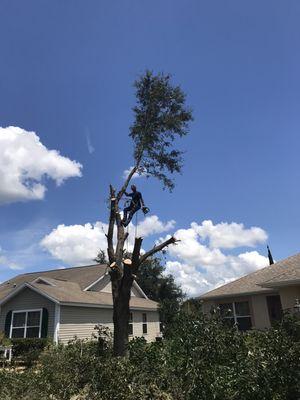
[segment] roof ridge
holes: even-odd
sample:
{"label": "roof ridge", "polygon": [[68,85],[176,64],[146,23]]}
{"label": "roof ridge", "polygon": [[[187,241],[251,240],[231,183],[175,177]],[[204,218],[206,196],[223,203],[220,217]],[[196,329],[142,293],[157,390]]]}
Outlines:
{"label": "roof ridge", "polygon": [[78,266],[62,268],[57,268],[46,270],[29,272],[17,275],[16,277],[18,276],[22,276],[34,274],[51,272],[58,271],[64,271],[72,269],[77,269],[91,267],[97,266],[101,267],[102,266],[106,266],[106,264],[99,264],[97,263],[95,264],[86,265],[82,266]]}

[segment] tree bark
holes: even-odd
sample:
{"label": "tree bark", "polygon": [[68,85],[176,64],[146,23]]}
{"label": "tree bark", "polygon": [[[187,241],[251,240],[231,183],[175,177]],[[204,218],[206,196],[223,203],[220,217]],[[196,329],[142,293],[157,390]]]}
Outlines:
{"label": "tree bark", "polygon": [[122,291],[121,291],[116,300],[115,298],[114,305],[113,314],[114,332],[113,351],[115,356],[125,356],[127,352],[128,338],[128,331],[129,315],[130,311],[129,307],[130,295],[130,290],[128,294]]}
{"label": "tree bark", "polygon": [[[108,230],[107,235],[107,250],[109,262],[113,302],[113,313],[114,333],[113,350],[115,356],[125,356],[127,352],[128,338],[128,327],[130,311],[130,304],[131,290],[135,275],[138,270],[140,265],[149,257],[162,250],[169,245],[175,243],[176,239],[172,237],[160,244],[155,246],[150,250],[141,256],[140,254],[143,238],[135,238],[134,248],[131,258],[131,264],[125,259],[123,263],[124,251],[124,247],[128,234],[125,230],[121,222],[118,203],[125,192],[132,176],[138,167],[137,166],[132,169],[132,171],[116,197],[115,190],[110,185],[110,213]],[[114,244],[114,228],[116,224],[117,230],[117,238],[115,246]]]}

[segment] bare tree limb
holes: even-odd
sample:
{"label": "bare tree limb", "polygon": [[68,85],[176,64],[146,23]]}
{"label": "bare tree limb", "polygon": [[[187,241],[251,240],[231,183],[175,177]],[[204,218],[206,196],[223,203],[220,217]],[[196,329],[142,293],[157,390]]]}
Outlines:
{"label": "bare tree limb", "polygon": [[136,272],[139,266],[140,262],[139,263],[140,256],[140,252],[142,244],[143,238],[139,237],[140,238],[135,238],[135,241],[132,256],[132,264],[134,272]]}
{"label": "bare tree limb", "polygon": [[158,252],[162,251],[163,249],[171,244],[174,244],[179,241],[174,237],[172,235],[172,237],[165,241],[155,246],[150,250],[140,257],[139,265],[140,264],[141,264],[148,258]]}
{"label": "bare tree limb", "polygon": [[128,232],[124,232],[124,228],[121,223],[120,225],[118,225],[117,241],[116,252],[115,251],[117,263],[119,265],[121,265],[121,261],[123,257],[123,253],[124,245],[129,235],[129,233]]}
{"label": "bare tree limb", "polygon": [[115,256],[113,242],[114,227],[116,215],[115,209],[116,203],[115,193],[115,189],[110,184],[110,212],[109,223],[108,232],[106,236],[107,237],[108,249],[108,256],[111,264],[114,260]]}
{"label": "bare tree limb", "polygon": [[137,172],[138,168],[138,164],[136,164],[132,169],[128,175],[122,187],[118,193],[117,198],[117,203],[121,199],[127,188],[130,182],[130,181],[135,173]]}

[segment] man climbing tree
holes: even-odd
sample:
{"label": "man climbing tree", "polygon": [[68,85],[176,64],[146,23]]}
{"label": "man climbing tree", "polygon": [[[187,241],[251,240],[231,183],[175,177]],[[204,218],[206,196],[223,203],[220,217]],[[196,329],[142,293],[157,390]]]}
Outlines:
{"label": "man climbing tree", "polygon": [[[130,197],[131,199],[129,206],[124,208],[124,213],[122,223],[125,228],[128,224],[129,224],[132,219],[132,218],[137,211],[142,208],[144,213],[146,214],[148,209],[149,208],[145,207],[144,201],[141,193],[137,191],[137,189],[135,185],[131,185],[131,187],[132,193],[129,193],[125,192],[125,196]],[[127,218],[127,216],[128,212],[129,214]]]}
{"label": "man climbing tree", "polygon": [[[114,344],[114,355],[121,356],[126,354],[128,338],[129,304],[132,285],[140,266],[150,257],[164,249],[169,245],[176,243],[176,239],[172,236],[167,240],[156,245],[141,255],[142,237],[136,237],[131,258],[124,258],[125,252],[124,247],[128,234],[125,230],[121,220],[119,205],[120,200],[125,193],[132,178],[135,173],[145,172],[148,177],[154,177],[162,181],[164,188],[173,189],[174,183],[169,175],[182,170],[182,152],[172,148],[177,137],[184,137],[188,132],[189,123],[192,119],[192,114],[185,104],[185,95],[179,86],[173,86],[169,75],[161,74],[155,75],[148,71],[135,81],[137,104],[133,109],[135,117],[134,122],[130,129],[129,135],[133,141],[134,151],[134,165],[123,185],[118,192],[110,185],[110,212],[107,236],[107,250],[112,288],[113,304]],[[114,240],[115,228],[116,226],[116,240]]]}

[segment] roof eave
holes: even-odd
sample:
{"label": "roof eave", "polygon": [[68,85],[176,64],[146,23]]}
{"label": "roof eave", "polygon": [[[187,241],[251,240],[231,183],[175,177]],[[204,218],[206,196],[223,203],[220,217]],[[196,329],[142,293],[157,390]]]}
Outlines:
{"label": "roof eave", "polygon": [[[85,307],[99,308],[112,309],[113,309],[113,305],[96,303],[72,302],[62,301],[61,300],[60,305],[65,306]],[[157,311],[158,307],[148,307],[134,306],[130,306],[130,310],[138,310],[153,311]]]}
{"label": "roof eave", "polygon": [[277,290],[271,290],[268,288],[265,289],[267,290],[249,291],[250,292],[236,293],[224,294],[207,296],[205,295],[197,297],[197,299],[205,301],[206,300],[215,300],[225,298],[239,297],[243,297],[253,295],[257,295],[261,294],[270,293]]}
{"label": "roof eave", "polygon": [[259,285],[262,287],[265,288],[280,288],[286,286],[292,286],[299,285],[300,283],[300,279],[295,279],[291,280],[282,281],[270,282],[265,282]]}
{"label": "roof eave", "polygon": [[33,286],[30,283],[26,282],[25,282],[10,292],[10,293],[0,300],[0,306],[4,304],[19,293],[26,287],[49,299],[51,301],[58,304],[59,302],[59,300],[51,296],[50,296],[41,290]]}

